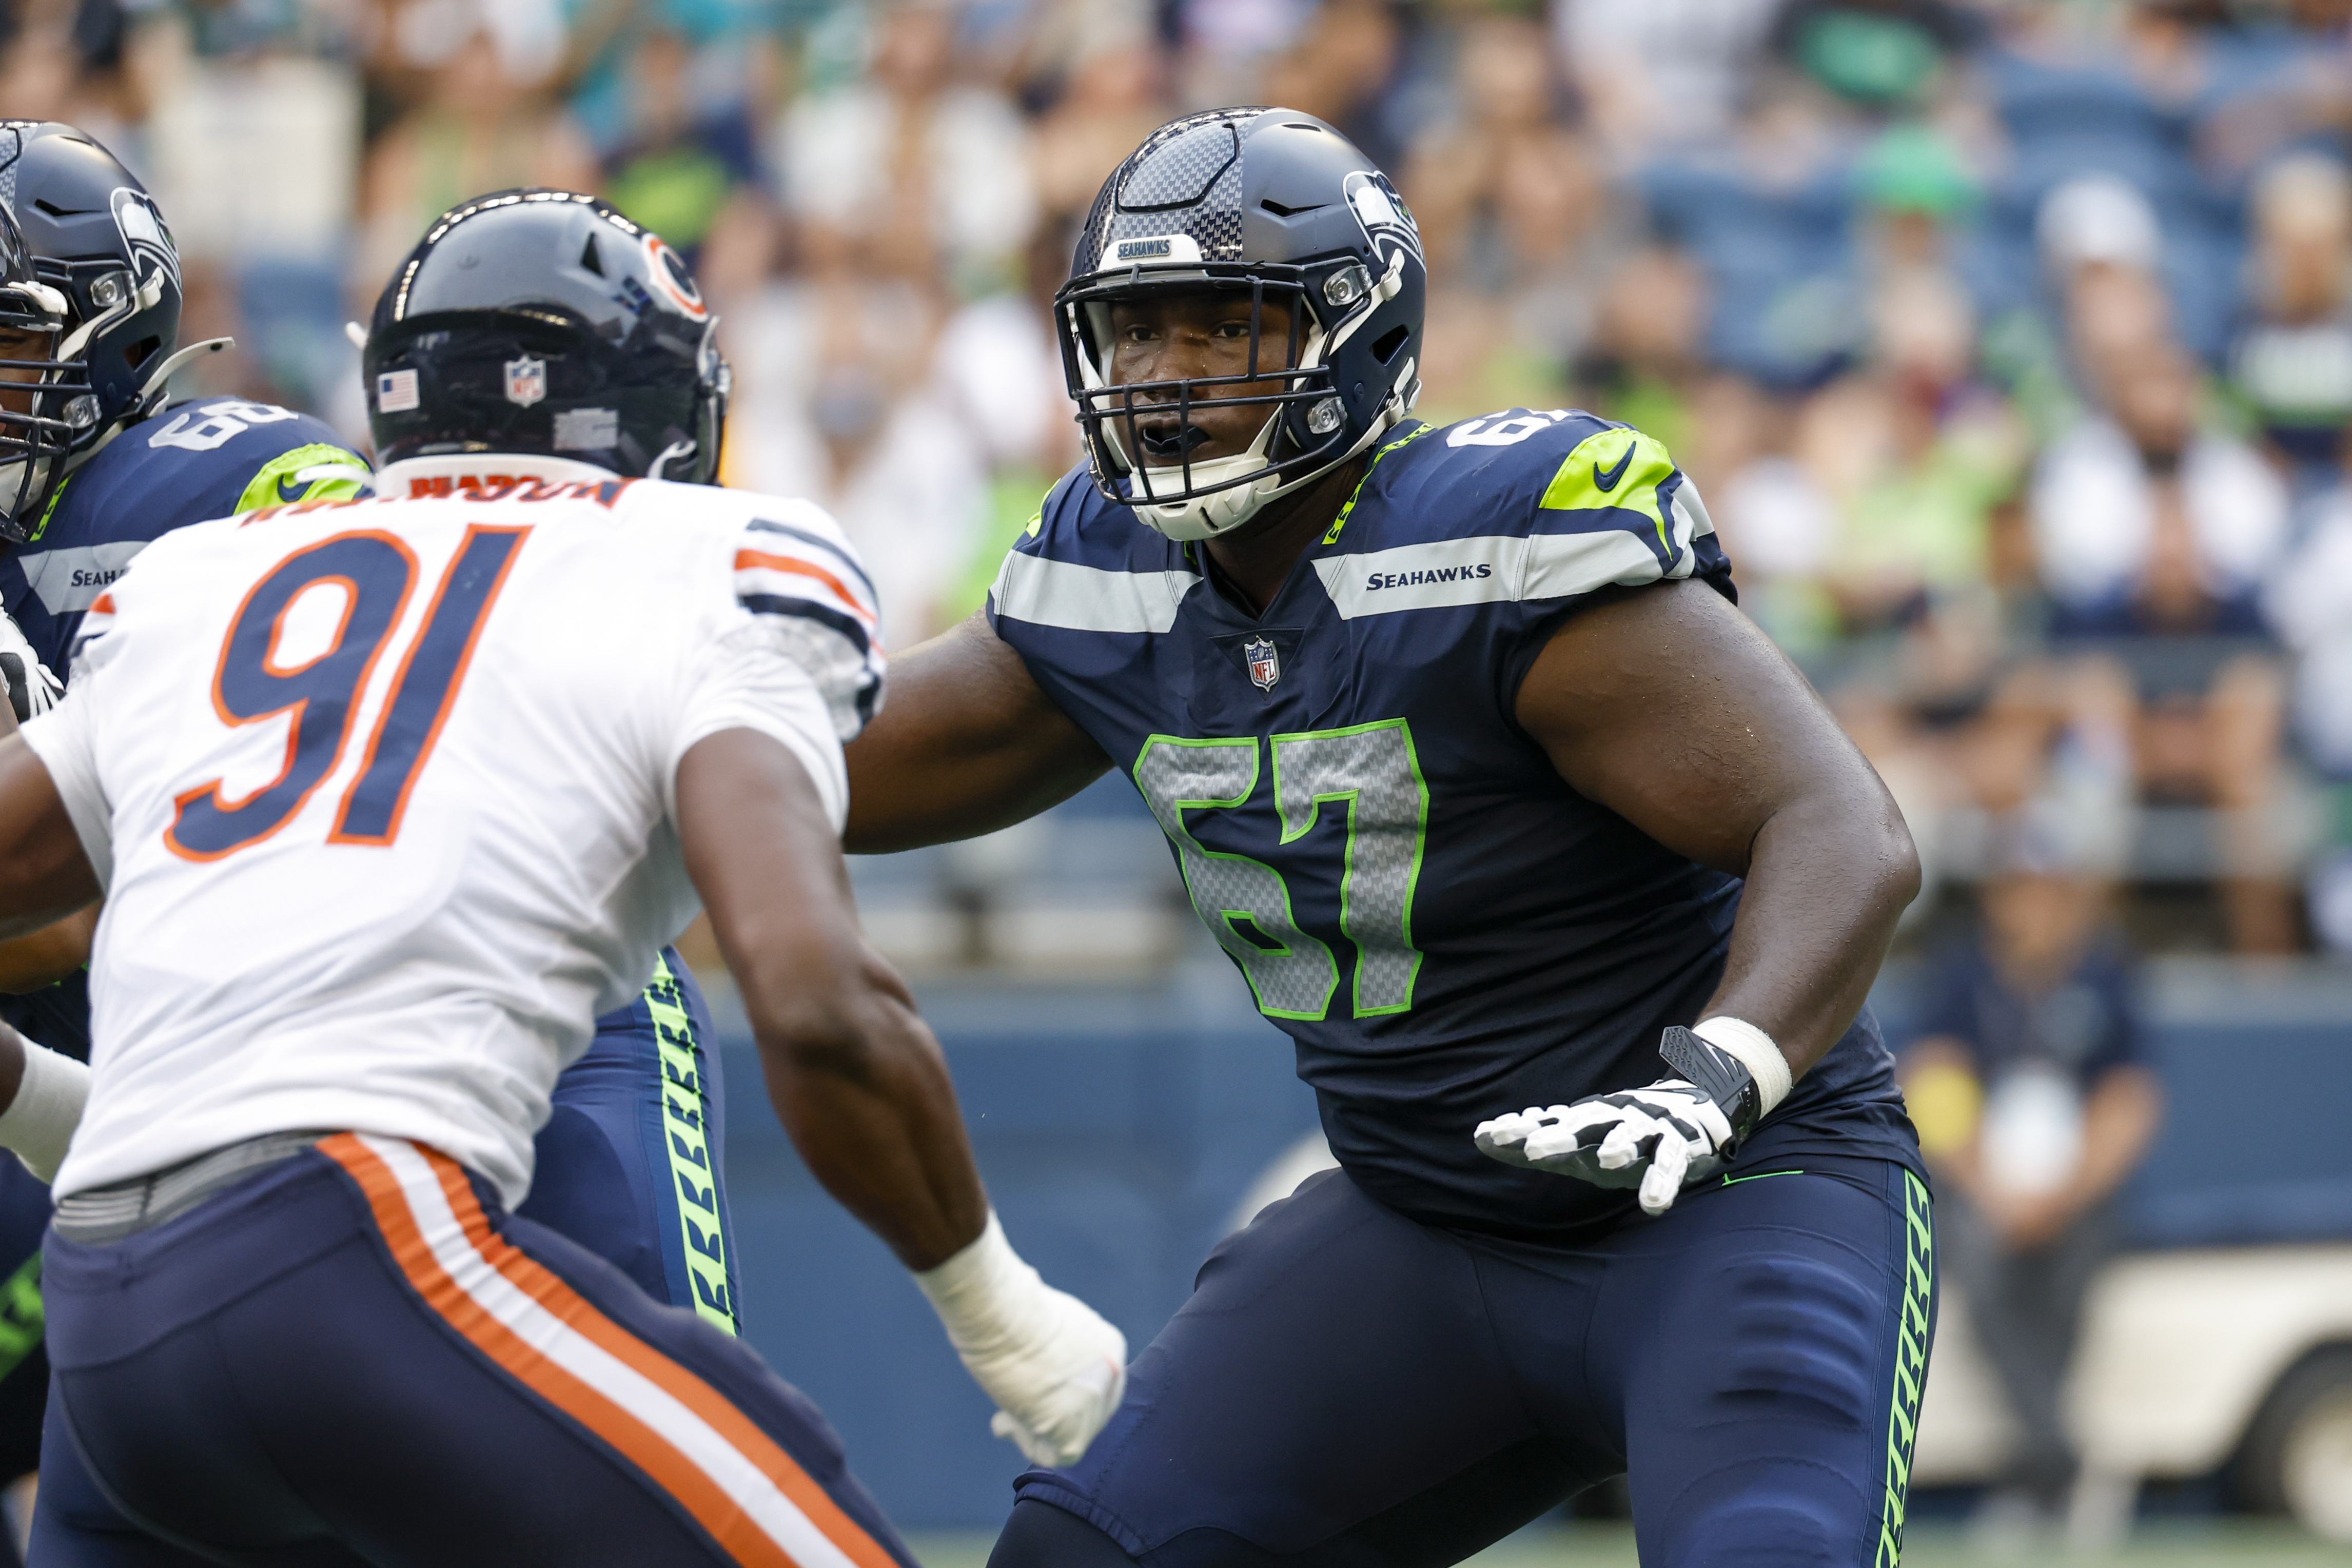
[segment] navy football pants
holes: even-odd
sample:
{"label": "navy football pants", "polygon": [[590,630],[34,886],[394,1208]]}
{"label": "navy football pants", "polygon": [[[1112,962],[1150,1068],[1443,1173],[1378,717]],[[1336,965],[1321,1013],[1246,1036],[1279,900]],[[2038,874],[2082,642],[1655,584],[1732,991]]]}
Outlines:
{"label": "navy football pants", "polygon": [[[658,1301],[694,1309],[719,1328],[736,1329],[734,1250],[720,1177],[723,1082],[705,1002],[688,968],[673,951],[664,952],[650,986],[630,1005],[602,1017],[590,1049],[556,1081],[551,1119],[537,1137],[533,1188],[519,1211],[613,1263]],[[194,1558],[146,1538],[114,1511],[81,1469],[69,1443],[41,1450],[41,1498],[35,1522],[33,1558],[46,1568],[185,1568]],[[0,1161],[0,1267],[16,1267],[37,1288],[40,1238],[49,1210],[47,1191],[12,1160]],[[20,1367],[0,1373],[0,1457],[26,1456],[1,1479],[24,1473],[39,1446],[47,1362],[37,1347]],[[0,1300],[0,1351],[6,1345],[11,1296]],[[30,1309],[37,1327],[40,1307],[37,1293]],[[0,1565],[11,1561],[0,1541]]]}
{"label": "navy football pants", "polygon": [[991,1568],[1116,1568],[1131,1557],[1153,1568],[1416,1568],[1455,1563],[1609,1476],[1628,1474],[1643,1568],[1889,1568],[1899,1550],[1911,1445],[1936,1308],[1929,1196],[1916,1178],[1891,1162],[1790,1160],[1806,1173],[1764,1173],[1685,1193],[1667,1215],[1568,1249],[1426,1227],[1368,1199],[1341,1171],[1318,1174],[1211,1255],[1191,1300],[1133,1366],[1124,1405],[1076,1468],[1026,1472]]}
{"label": "navy football pants", "polygon": [[806,1568],[915,1568],[878,1510],[844,1467],[839,1443],[814,1408],[738,1340],[691,1312],[657,1304],[615,1268],[541,1226],[501,1213],[486,1185],[445,1157],[404,1140],[341,1133],[249,1176],[167,1223],[119,1242],[79,1244],[52,1232],[44,1248],[56,1413],[90,1475],[144,1531],[207,1561],[261,1568],[506,1568],[512,1564]]}

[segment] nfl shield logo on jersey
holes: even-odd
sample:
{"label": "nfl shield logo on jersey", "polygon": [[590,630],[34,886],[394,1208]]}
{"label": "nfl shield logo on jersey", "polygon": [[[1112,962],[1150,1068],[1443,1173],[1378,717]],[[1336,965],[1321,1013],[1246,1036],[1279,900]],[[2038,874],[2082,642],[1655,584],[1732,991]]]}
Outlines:
{"label": "nfl shield logo on jersey", "polygon": [[1277,650],[1268,639],[1257,638],[1244,643],[1242,650],[1253,682],[1262,690],[1270,691],[1279,679],[1280,672]]}
{"label": "nfl shield logo on jersey", "polygon": [[546,397],[546,367],[543,360],[527,355],[505,363],[505,395],[509,402],[527,408]]}

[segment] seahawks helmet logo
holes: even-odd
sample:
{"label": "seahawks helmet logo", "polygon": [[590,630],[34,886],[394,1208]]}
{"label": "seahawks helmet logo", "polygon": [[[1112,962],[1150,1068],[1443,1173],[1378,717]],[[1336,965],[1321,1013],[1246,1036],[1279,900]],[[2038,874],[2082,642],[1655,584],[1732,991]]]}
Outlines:
{"label": "seahawks helmet logo", "polygon": [[181,288],[180,262],[173,243],[154,203],[142,192],[126,186],[115,188],[110,198],[113,216],[142,295],[158,278],[167,279],[175,291]]}
{"label": "seahawks helmet logo", "polygon": [[1342,184],[1348,202],[1373,248],[1385,261],[1393,260],[1393,251],[1400,247],[1418,263],[1426,264],[1417,226],[1404,202],[1386,176],[1377,171],[1360,171],[1349,174]]}

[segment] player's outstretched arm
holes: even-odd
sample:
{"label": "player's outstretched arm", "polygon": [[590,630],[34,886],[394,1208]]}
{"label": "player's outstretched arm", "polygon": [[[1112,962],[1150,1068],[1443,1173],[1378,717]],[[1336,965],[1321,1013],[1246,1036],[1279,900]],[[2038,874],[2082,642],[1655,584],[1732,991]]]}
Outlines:
{"label": "player's outstretched arm", "polygon": [[915,1270],[932,1268],[974,1240],[986,1224],[987,1205],[943,1058],[899,978],[867,943],[856,921],[843,864],[814,783],[782,744],[749,730],[730,730],[697,742],[677,767],[677,810],[688,868],[706,904],[720,949],[744,998],[777,1112],[819,1180]]}
{"label": "player's outstretched arm", "polygon": [[851,805],[844,843],[852,853],[883,853],[973,837],[1028,818],[1074,795],[1110,767],[1109,758],[1041,689],[1018,654],[995,635],[983,614],[976,614],[948,632],[891,659],[887,697],[883,710],[847,749]]}
{"label": "player's outstretched arm", "polygon": [[0,941],[37,931],[97,900],[102,891],[50,773],[16,730],[10,718],[0,743]]}
{"label": "player's outstretched arm", "polygon": [[1852,1024],[1880,966],[1900,912],[1918,890],[1920,871],[1909,833],[1885,788],[1799,672],[1748,619],[1704,584],[1682,581],[1628,593],[1572,616],[1540,653],[1518,692],[1517,716],[1568,784],[1680,854],[1747,879],[1725,973],[1695,1027],[1669,1027],[1661,1047],[1670,1078],[1579,1103],[1496,1118],[1476,1132],[1488,1154],[1614,1186],[1638,1186],[1643,1208],[1661,1213],[1685,1182],[1710,1172]]}
{"label": "player's outstretched arm", "polygon": [[[0,705],[0,936],[23,937],[94,902],[101,893],[98,881],[48,771],[16,731],[14,716]],[[60,1165],[88,1096],[89,1071],[82,1064],[44,1048],[0,1024],[0,1146],[10,1148],[45,1182]]]}
{"label": "player's outstretched arm", "polygon": [[676,775],[677,815],[686,862],[747,1006],[775,1110],[814,1174],[913,1269],[970,1371],[1001,1408],[994,1426],[1037,1463],[1074,1463],[1117,1406],[1124,1386],[1125,1338],[1080,1300],[1048,1287],[1013,1253],[988,1205],[942,1054],[900,979],[863,938],[842,858],[814,782],[782,743],[745,728],[709,734],[687,751]]}

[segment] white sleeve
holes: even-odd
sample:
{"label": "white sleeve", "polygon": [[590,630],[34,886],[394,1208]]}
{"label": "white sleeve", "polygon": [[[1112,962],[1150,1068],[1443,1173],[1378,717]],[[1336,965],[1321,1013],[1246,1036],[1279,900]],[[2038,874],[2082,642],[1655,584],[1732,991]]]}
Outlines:
{"label": "white sleeve", "polygon": [[56,708],[27,721],[19,731],[51,776],[101,889],[111,883],[110,808],[100,784],[89,731],[95,700],[71,691]]}
{"label": "white sleeve", "polygon": [[744,728],[770,736],[786,747],[807,770],[836,833],[845,825],[848,794],[845,758],[833,709],[810,670],[792,654],[785,638],[771,622],[755,617],[729,630],[707,652],[678,710],[663,775],[664,803],[673,823],[676,819],[675,782],[678,764],[696,742],[724,730]]}

